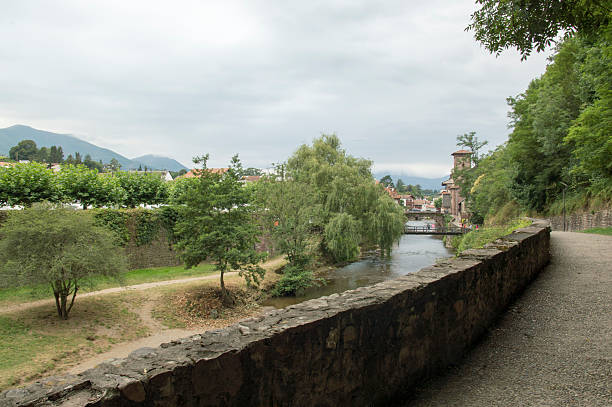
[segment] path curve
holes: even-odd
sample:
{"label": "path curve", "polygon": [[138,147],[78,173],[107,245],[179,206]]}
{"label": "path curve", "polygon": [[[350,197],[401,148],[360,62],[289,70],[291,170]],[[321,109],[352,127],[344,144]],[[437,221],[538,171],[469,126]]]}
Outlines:
{"label": "path curve", "polygon": [[489,332],[488,336],[455,368],[451,368],[446,374],[421,385],[415,390],[413,400],[404,402],[404,407],[447,406],[612,406],[612,236],[564,232],[551,232],[551,262]]}
{"label": "path curve", "polygon": [[[168,280],[125,286],[116,287],[95,291],[79,294],[77,294],[77,300],[82,298],[129,291],[134,290],[143,290],[163,286],[201,281],[201,280],[219,279],[219,273],[202,276],[172,280]],[[55,305],[55,299],[43,299],[25,303],[15,304],[1,308],[0,309],[0,314],[26,310],[35,307],[45,305]],[[225,276],[237,275],[239,272],[226,272]]]}

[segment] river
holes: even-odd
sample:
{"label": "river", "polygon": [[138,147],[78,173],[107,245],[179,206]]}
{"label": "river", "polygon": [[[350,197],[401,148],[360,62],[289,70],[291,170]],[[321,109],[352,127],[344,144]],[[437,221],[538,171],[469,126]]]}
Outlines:
{"label": "river", "polygon": [[[452,251],[446,248],[440,236],[412,235],[402,235],[398,245],[394,247],[390,258],[369,257],[337,269],[331,270],[322,276],[327,282],[325,286],[309,288],[302,296],[273,298],[266,300],[262,305],[280,308],[315,298],[341,292],[348,290],[370,285],[417,271],[424,267],[434,264],[437,259],[453,256]],[[406,224],[413,226],[425,226],[427,221],[410,221]]]}

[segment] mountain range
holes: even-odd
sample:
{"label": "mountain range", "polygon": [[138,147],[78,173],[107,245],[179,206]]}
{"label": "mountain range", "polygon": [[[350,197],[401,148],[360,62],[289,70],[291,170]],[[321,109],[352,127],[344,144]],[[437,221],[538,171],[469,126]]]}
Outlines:
{"label": "mountain range", "polygon": [[31,127],[23,125],[15,125],[7,128],[0,129],[0,155],[8,155],[10,148],[16,145],[23,140],[32,140],[37,144],[38,148],[42,147],[61,146],[66,158],[70,153],[74,156],[77,151],[84,157],[88,154],[96,161],[101,160],[105,163],[110,162],[114,157],[121,164],[121,168],[125,170],[142,168],[146,167],[152,169],[161,170],[178,171],[182,169],[188,169],[183,164],[171,158],[149,154],[130,159],[109,149],[103,148],[90,143],[68,134],[61,134],[35,129]]}
{"label": "mountain range", "polygon": [[375,178],[379,180],[386,175],[390,175],[395,184],[399,178],[407,185],[420,185],[422,189],[428,189],[436,191],[440,191],[442,187],[441,183],[449,178],[449,176],[444,177],[440,178],[428,178],[412,176],[408,176],[404,174],[397,174],[388,172],[380,171],[373,174]]}

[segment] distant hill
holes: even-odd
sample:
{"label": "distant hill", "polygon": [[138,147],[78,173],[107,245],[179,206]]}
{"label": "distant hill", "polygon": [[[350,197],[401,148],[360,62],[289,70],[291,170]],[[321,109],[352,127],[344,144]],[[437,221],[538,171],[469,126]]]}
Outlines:
{"label": "distant hill", "polygon": [[[155,157],[154,161],[141,162],[139,159],[130,159],[115,152],[109,149],[102,148],[71,135],[65,134],[59,134],[36,129],[23,125],[16,125],[6,128],[0,130],[0,154],[8,155],[9,149],[25,139],[33,140],[39,147],[62,146],[65,158],[70,154],[80,153],[83,157],[88,154],[96,161],[101,160],[105,163],[110,162],[114,157],[120,163],[123,169],[136,169],[141,166],[146,166],[152,169],[165,169],[173,171],[177,171],[186,167],[172,159],[164,157]],[[140,158],[148,158],[154,156],[144,156]],[[161,166],[153,165],[156,161]]]}
{"label": "distant hill", "polygon": [[441,183],[449,178],[449,176],[444,177],[440,178],[427,178],[421,177],[409,176],[402,174],[397,174],[381,171],[383,172],[375,172],[374,177],[379,180],[386,175],[390,175],[395,183],[398,179],[402,179],[403,182],[407,185],[420,185],[422,189],[429,189],[433,190],[438,191],[442,189]]}
{"label": "distant hill", "polygon": [[179,171],[182,169],[189,169],[177,161],[173,159],[166,157],[149,154],[131,159],[137,162],[142,163],[143,169],[145,165],[149,168],[156,169],[172,171]]}

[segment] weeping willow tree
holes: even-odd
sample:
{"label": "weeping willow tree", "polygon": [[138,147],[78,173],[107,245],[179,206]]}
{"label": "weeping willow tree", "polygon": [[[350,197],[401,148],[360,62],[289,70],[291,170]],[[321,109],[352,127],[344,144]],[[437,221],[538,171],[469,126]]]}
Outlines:
{"label": "weeping willow tree", "polygon": [[258,186],[261,205],[266,208],[262,217],[277,248],[286,255],[289,263],[287,278],[283,280],[287,286],[279,290],[283,293],[291,293],[297,286],[301,287],[315,281],[307,272],[314,258],[323,257],[337,263],[357,260],[362,247],[378,247],[383,255],[390,254],[393,244],[397,242],[403,231],[404,217],[402,209],[390,198],[381,185],[376,184],[371,172],[371,161],[349,155],[341,146],[339,138],[334,135],[323,135],[313,141],[312,145],[301,145],[284,165],[279,166],[277,173]]}
{"label": "weeping willow tree", "polygon": [[286,181],[302,185],[296,194],[301,195],[298,200],[318,209],[310,216],[311,233],[320,235],[321,239],[320,249],[337,262],[344,262],[356,259],[362,246],[378,246],[383,253],[389,254],[393,245],[402,234],[404,221],[403,211],[388,195],[381,186],[376,184],[371,172],[372,161],[351,156],[342,148],[339,138],[335,135],[324,135],[314,139],[312,145],[302,145],[288,160],[284,169]]}

